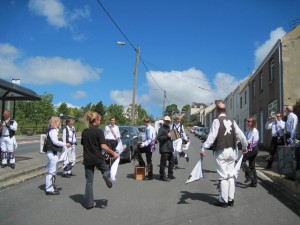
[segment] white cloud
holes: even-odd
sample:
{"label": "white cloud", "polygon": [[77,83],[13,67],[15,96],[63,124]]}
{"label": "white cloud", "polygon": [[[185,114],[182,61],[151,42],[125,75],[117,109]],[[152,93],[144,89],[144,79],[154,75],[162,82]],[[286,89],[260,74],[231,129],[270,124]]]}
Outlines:
{"label": "white cloud", "polygon": [[215,90],[215,100],[224,100],[228,94],[234,90],[238,85],[242,81],[239,81],[233,76],[232,75],[220,72],[218,72],[213,82],[214,82]]}
{"label": "white cloud", "polygon": [[255,69],[257,68],[267,55],[270,51],[276,42],[286,34],[282,27],[280,27],[270,32],[270,36],[268,40],[266,41],[260,46],[255,50]]}
{"label": "white cloud", "polygon": [[80,99],[86,98],[87,96],[86,92],[79,90],[74,93],[72,93],[72,97],[77,100]]}
{"label": "white cloud", "polygon": [[77,59],[65,59],[60,57],[56,57],[50,58],[40,56],[27,58],[23,60],[21,58],[21,53],[18,49],[13,46],[9,44],[0,44],[0,62],[1,68],[0,73],[0,77],[9,79],[13,76],[17,75],[24,83],[28,83],[41,85],[54,83],[59,82],[71,85],[78,85],[83,83],[87,81],[99,80],[100,74],[103,70],[99,68],[93,68]]}
{"label": "white cloud", "polygon": [[64,9],[64,5],[59,1],[61,0],[46,0],[48,1],[42,0],[30,0],[28,4],[29,9],[34,13],[37,15],[46,17],[48,23],[53,26],[58,28],[67,27],[68,25],[67,20],[66,22],[66,17]]}
{"label": "white cloud", "polygon": [[68,104],[66,105],[70,108],[76,108],[80,109],[82,107],[78,106],[74,106],[73,104],[64,102],[59,102],[58,104],[54,105],[57,109],[62,103]]}
{"label": "white cloud", "polygon": [[[130,90],[124,90],[122,91],[118,90],[114,90],[110,92],[110,99],[114,101],[115,103],[116,104],[121,105],[126,107],[127,106],[131,104],[132,104],[132,91]],[[137,104],[137,101],[136,102]]]}
{"label": "white cloud", "polygon": [[86,20],[90,20],[90,8],[86,5],[81,9],[75,9],[71,11],[65,8],[63,4],[60,0],[30,0],[28,4],[29,10],[36,15],[41,16],[46,18],[48,24],[56,28],[68,28],[70,31],[74,40],[79,41],[86,39],[86,36],[78,31],[77,26],[75,22],[79,20],[85,19]]}

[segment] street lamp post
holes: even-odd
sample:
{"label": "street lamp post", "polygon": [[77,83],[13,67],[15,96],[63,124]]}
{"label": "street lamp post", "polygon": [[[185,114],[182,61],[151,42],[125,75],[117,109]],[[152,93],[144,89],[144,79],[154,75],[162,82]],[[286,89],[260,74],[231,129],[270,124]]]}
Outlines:
{"label": "street lamp post", "polygon": [[[131,119],[132,125],[134,125],[136,124],[135,117],[135,112],[136,106],[135,108],[136,102],[135,104],[136,97],[136,93],[137,79],[138,71],[138,67],[140,52],[140,48],[138,47],[139,48],[134,48],[136,53],[136,57],[134,73],[134,80],[133,91],[132,102],[131,115]],[[127,43],[123,42],[117,42],[118,45],[124,45]]]}

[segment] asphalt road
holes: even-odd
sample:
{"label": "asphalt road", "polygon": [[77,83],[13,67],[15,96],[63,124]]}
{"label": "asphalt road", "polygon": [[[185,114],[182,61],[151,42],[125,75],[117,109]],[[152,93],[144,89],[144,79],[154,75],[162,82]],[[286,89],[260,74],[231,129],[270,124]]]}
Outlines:
{"label": "asphalt road", "polygon": [[215,164],[212,157],[212,153],[208,151],[203,163],[204,179],[185,185],[187,178],[199,159],[199,153],[200,141],[192,136],[189,152],[190,156],[190,163],[181,158],[179,162],[179,169],[174,172],[176,179],[169,182],[159,181],[159,152],[154,153],[153,157],[154,167],[154,181],[134,181],[134,167],[132,163],[122,164],[119,168],[116,181],[111,189],[107,188],[99,171],[95,172],[94,189],[94,196],[97,204],[95,209],[86,210],[84,200],[85,181],[83,164],[78,163],[73,170],[76,175],[71,178],[63,178],[58,175],[56,183],[61,189],[61,194],[57,196],[46,196],[44,190],[45,177],[39,177],[25,182],[0,192],[0,225],[23,225],[52,225],[56,224],[63,225],[91,224],[112,225],[131,225],[194,224],[220,224],[225,225],[234,224],[277,225],[299,224],[299,216],[284,204],[284,194],[277,198],[268,188],[265,182],[260,180],[257,188],[251,188],[244,184],[243,173],[238,177],[235,201],[235,207],[219,208],[211,204],[217,199]]}

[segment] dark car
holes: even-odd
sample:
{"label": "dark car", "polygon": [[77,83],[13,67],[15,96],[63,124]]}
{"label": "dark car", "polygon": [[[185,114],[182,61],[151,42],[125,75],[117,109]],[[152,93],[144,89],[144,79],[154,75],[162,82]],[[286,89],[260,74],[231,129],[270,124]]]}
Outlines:
{"label": "dark car", "polygon": [[137,147],[138,143],[142,141],[142,138],[137,128],[132,126],[119,126],[120,133],[123,146],[126,145],[125,149],[123,151],[120,156],[120,159],[123,161],[130,162],[132,157],[132,156],[137,149]]}
{"label": "dark car", "polygon": [[200,137],[200,140],[203,142],[205,142],[209,133],[210,129],[209,127],[205,127]]}

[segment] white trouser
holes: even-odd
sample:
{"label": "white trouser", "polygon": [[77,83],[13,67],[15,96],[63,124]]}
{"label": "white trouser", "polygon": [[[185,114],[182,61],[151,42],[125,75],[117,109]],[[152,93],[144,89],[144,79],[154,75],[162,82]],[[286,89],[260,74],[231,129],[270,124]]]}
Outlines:
{"label": "white trouser", "polygon": [[64,149],[67,153],[64,159],[63,166],[63,174],[71,174],[71,170],[74,165],[75,165],[76,159],[75,149],[75,145],[70,146],[72,147],[67,148],[65,147]]}
{"label": "white trouser", "polygon": [[17,148],[17,145],[16,140],[14,135],[12,138],[8,137],[1,137],[0,144],[1,142],[1,149],[2,153],[8,153],[6,154],[2,154],[6,156],[5,158],[2,158],[2,165],[7,164],[7,159],[9,158],[10,164],[16,163],[15,162],[15,157],[13,155],[15,154],[12,154],[13,158],[12,158],[8,156],[9,153],[13,153],[15,148]]}
{"label": "white trouser", "polygon": [[54,181],[57,169],[58,163],[58,161],[60,154],[61,153],[57,152],[57,155],[54,155],[52,151],[47,151],[46,156],[47,154],[48,161],[47,165],[48,169],[48,173],[46,175],[46,182],[45,191],[49,191],[50,192],[54,191]]}
{"label": "white trouser", "polygon": [[215,152],[215,158],[217,166],[218,180],[219,178],[221,193],[220,191],[219,201],[222,202],[226,202],[230,201],[234,199],[235,189],[234,170],[236,155],[236,151],[235,151],[231,148],[227,148],[223,149],[217,150]]}
{"label": "white trouser", "polygon": [[174,151],[173,153],[175,158],[177,157],[177,153],[183,152],[182,151],[182,140],[183,139],[179,138],[178,139],[173,141],[173,145]]}

